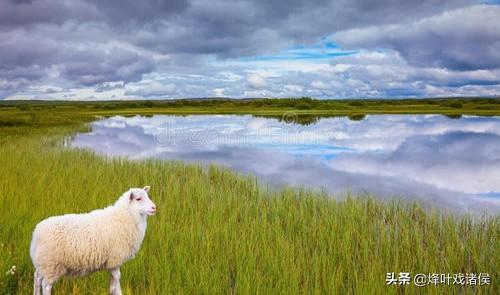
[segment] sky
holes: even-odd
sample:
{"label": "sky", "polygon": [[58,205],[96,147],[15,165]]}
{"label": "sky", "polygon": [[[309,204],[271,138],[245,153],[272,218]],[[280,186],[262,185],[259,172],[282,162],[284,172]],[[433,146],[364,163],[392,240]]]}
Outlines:
{"label": "sky", "polygon": [[117,99],[154,99],[220,97],[244,98],[261,97],[369,98],[467,96],[500,96],[500,0],[409,0],[405,1],[391,0],[193,0],[0,0],[0,99],[108,100]]}

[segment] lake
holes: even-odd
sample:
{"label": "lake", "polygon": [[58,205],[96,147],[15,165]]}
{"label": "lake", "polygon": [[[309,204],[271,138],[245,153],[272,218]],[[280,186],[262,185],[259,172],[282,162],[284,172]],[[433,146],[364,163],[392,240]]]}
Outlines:
{"label": "lake", "polygon": [[452,211],[477,213],[487,210],[496,214],[500,212],[500,117],[486,117],[464,116],[455,118],[438,115],[372,115],[364,117],[334,117],[324,118],[287,116],[275,118],[256,117],[249,115],[197,115],[181,116],[155,115],[148,117],[141,116],[129,117],[117,116],[93,122],[91,132],[77,134],[72,141],[71,146],[91,149],[99,153],[112,156],[124,156],[133,159],[160,158],[207,164],[213,163],[225,166],[243,173],[251,173],[266,183],[275,185],[286,184],[325,190],[336,196],[342,196],[349,192],[356,194],[370,193],[381,199],[395,198],[418,199],[424,204]]}

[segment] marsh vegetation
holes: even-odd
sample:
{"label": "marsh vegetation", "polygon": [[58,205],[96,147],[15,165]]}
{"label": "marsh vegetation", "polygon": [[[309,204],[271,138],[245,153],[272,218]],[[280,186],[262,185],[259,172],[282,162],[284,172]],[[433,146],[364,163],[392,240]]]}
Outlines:
{"label": "marsh vegetation", "polygon": [[[150,220],[146,237],[138,256],[122,267],[122,286],[125,294],[224,294],[228,293],[251,294],[309,294],[314,293],[355,294],[448,293],[475,294],[498,294],[498,269],[500,222],[499,216],[479,217],[445,215],[437,211],[422,209],[418,204],[398,201],[382,202],[368,196],[354,196],[335,201],[324,194],[296,188],[269,189],[253,177],[238,174],[225,168],[151,159],[134,161],[123,158],[106,158],[86,150],[67,148],[67,138],[89,127],[86,123],[96,119],[95,114],[112,115],[116,112],[83,105],[59,104],[54,106],[30,104],[0,107],[0,258],[0,294],[29,294],[32,290],[33,269],[28,253],[31,232],[37,222],[49,216],[71,212],[84,212],[107,205],[117,197],[119,193],[132,186],[151,184],[151,197],[159,207],[157,215]],[[413,286],[387,286],[385,280],[386,272],[401,272],[417,273],[489,273],[493,279],[492,285],[474,287],[452,286],[431,286],[420,288]],[[99,273],[80,280],[64,280],[53,290],[58,294],[105,294],[108,274]],[[489,110],[498,103],[494,101],[485,103]]]}

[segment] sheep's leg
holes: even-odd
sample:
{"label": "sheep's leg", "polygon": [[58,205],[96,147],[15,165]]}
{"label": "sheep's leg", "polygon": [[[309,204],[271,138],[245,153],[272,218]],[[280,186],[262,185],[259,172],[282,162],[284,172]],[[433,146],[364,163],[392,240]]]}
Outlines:
{"label": "sheep's leg", "polygon": [[43,295],[50,295],[51,293],[52,286],[52,282],[50,282],[45,278],[43,278],[42,281],[42,285]]}
{"label": "sheep's leg", "polygon": [[35,269],[34,276],[34,295],[40,295],[40,290],[42,286],[42,280],[43,278],[40,273],[36,270]]}
{"label": "sheep's leg", "polygon": [[122,295],[122,293],[120,283],[120,268],[115,268],[110,270],[111,277],[110,280],[110,294],[113,295]]}

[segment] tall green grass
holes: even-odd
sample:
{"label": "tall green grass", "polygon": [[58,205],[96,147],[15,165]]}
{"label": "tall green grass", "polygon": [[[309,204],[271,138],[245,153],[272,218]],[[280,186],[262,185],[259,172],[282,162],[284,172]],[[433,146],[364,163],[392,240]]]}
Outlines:
{"label": "tall green grass", "polygon": [[[137,257],[123,265],[121,283],[125,294],[406,294],[414,293],[445,294],[499,294],[498,274],[500,225],[498,216],[473,220],[468,216],[455,217],[425,211],[417,205],[398,202],[384,203],[371,198],[352,198],[336,201],[323,195],[298,189],[267,190],[253,178],[216,167],[203,168],[198,166],[158,160],[138,161],[105,158],[87,151],[70,149],[63,146],[64,136],[74,132],[74,128],[57,127],[40,130],[3,132],[0,141],[0,294],[31,294],[33,270],[29,256],[29,245],[32,231],[36,223],[51,215],[84,212],[110,204],[129,187],[152,185],[151,196],[160,209],[157,215],[150,218],[145,240]],[[401,272],[418,273],[490,273],[493,285],[477,287],[440,286],[417,287],[386,286],[385,281],[386,272]],[[107,294],[108,274],[100,272],[81,279],[64,279],[55,285],[54,294]],[[13,264],[17,267],[14,275],[6,273]]]}

